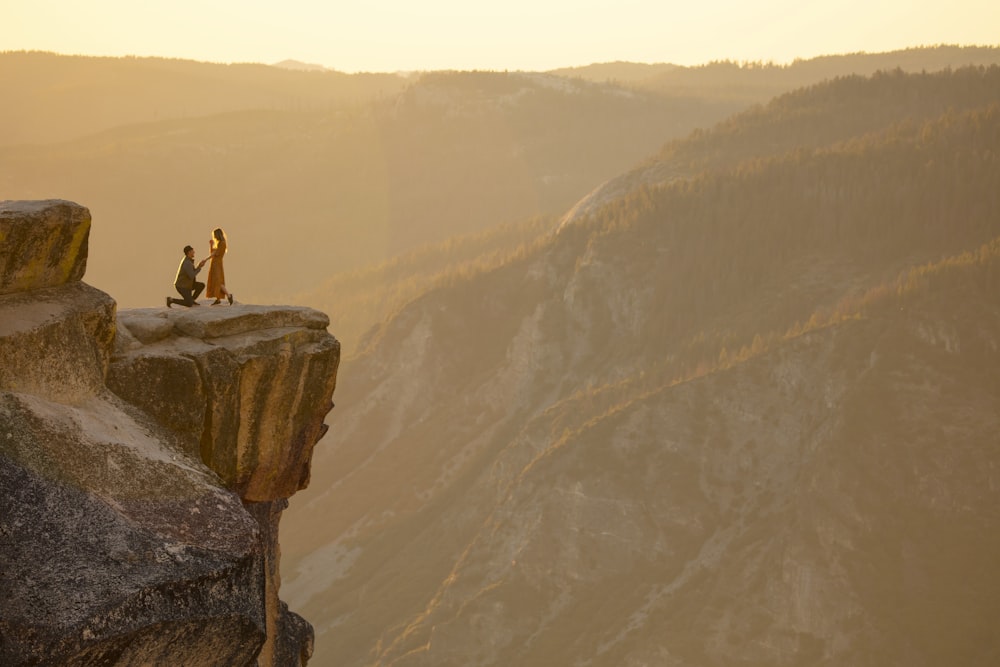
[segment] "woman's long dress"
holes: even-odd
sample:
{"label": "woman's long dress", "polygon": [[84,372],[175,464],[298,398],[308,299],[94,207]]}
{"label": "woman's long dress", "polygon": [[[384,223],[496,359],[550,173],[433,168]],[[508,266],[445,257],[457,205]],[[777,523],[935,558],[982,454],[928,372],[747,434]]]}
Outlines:
{"label": "woman's long dress", "polygon": [[209,271],[207,281],[206,297],[210,298],[221,299],[225,298],[225,293],[221,290],[225,285],[225,278],[223,260],[227,247],[225,240],[217,242],[214,250],[215,254],[210,261]]}

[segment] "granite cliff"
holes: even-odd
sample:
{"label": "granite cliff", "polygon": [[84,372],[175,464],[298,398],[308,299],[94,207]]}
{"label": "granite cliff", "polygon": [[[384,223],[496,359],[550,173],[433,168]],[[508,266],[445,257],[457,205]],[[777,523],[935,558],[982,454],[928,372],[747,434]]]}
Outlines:
{"label": "granite cliff", "polygon": [[64,200],[0,202],[0,501],[0,665],[305,665],[312,653],[313,628],[278,599],[278,524],[288,497],[307,485],[313,446],[325,431],[340,355],[339,342],[326,331],[328,317],[309,308],[241,305],[216,309],[152,309],[117,312],[112,297],[83,283],[91,220],[88,209]]}

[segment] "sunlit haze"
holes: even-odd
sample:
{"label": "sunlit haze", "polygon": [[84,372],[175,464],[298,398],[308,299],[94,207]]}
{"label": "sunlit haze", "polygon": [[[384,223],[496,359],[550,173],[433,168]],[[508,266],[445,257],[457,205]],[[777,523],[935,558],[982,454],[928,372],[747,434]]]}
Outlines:
{"label": "sunlit haze", "polygon": [[859,667],[1000,664],[1000,33],[1000,0],[602,0],[387,0],[380,2],[297,0],[0,0],[0,666],[110,664],[350,667],[736,665]]}
{"label": "sunlit haze", "polygon": [[103,0],[70,3],[54,0],[5,0],[0,17],[0,51],[38,50],[77,55],[170,57],[204,61],[273,63],[290,59],[348,72],[450,69],[541,70],[619,60],[693,65],[721,59],[783,63],[826,54],[881,51],[935,44],[994,45],[1000,20],[1000,3],[990,0],[961,0],[949,3],[914,3],[907,0],[815,2],[780,0],[752,3],[734,0],[682,3],[651,2],[647,0],[548,2],[520,0],[486,4],[456,0],[404,1],[365,3],[301,1],[273,2],[224,0],[219,2]]}

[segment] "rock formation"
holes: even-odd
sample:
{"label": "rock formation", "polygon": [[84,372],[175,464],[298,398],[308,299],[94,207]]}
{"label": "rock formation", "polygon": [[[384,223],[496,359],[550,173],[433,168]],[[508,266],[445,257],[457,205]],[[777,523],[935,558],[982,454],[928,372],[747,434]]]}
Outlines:
{"label": "rock formation", "polygon": [[0,665],[304,665],[312,653],[312,628],[278,599],[278,523],[289,496],[307,484],[313,445],[324,432],[339,361],[339,343],[326,331],[327,317],[312,309],[239,305],[235,307],[117,311],[113,298],[83,283],[91,218],[88,209],[66,201],[0,202],[0,487]]}

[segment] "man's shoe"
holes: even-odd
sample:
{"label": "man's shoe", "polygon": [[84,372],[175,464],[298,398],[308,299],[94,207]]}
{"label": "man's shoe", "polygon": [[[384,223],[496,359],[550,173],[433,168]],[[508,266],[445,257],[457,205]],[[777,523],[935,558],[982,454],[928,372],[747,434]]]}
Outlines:
{"label": "man's shoe", "polygon": [[169,308],[173,307],[172,306],[171,298],[169,296],[167,297],[166,298],[166,306]]}
{"label": "man's shoe", "polygon": [[229,305],[233,305],[234,299],[234,297],[232,293],[228,293],[227,296],[228,301]]}

